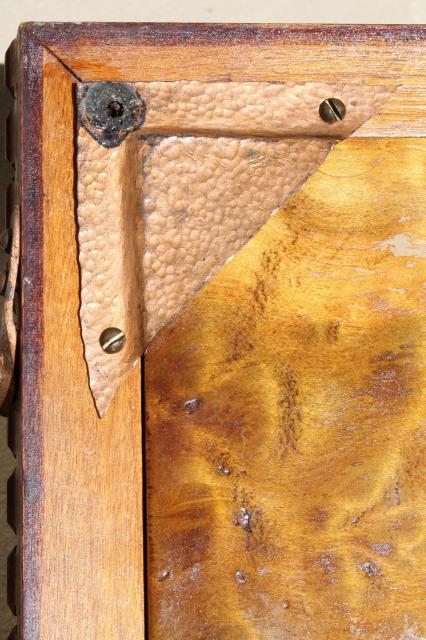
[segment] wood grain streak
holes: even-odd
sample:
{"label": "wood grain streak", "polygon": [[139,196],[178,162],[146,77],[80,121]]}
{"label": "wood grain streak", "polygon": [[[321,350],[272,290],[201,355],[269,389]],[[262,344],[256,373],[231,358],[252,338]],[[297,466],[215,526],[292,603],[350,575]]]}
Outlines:
{"label": "wood grain streak", "polygon": [[[45,51],[43,61],[42,165],[44,190],[42,216],[42,247],[33,268],[43,283],[44,296],[39,302],[41,315],[33,319],[37,328],[44,325],[44,335],[38,346],[41,353],[39,395],[35,406],[38,411],[38,467],[34,461],[26,485],[26,510],[35,500],[40,513],[35,532],[24,521],[24,536],[35,534],[35,540],[43,539],[41,548],[29,550],[25,558],[26,571],[32,571],[40,593],[39,600],[29,584],[24,593],[24,617],[35,611],[38,626],[23,632],[25,640],[69,640],[87,638],[129,639],[140,640],[144,634],[143,597],[141,415],[140,410],[140,369],[136,368],[115,400],[111,413],[104,422],[98,419],[88,387],[78,319],[79,291],[76,239],[73,162],[74,152],[73,133],[74,129],[73,78],[53,56]],[[23,380],[22,396],[34,403],[29,383]],[[28,366],[35,347],[27,346]],[[23,430],[27,434],[28,424],[24,418]],[[34,495],[27,495],[32,487]]]}
{"label": "wood grain streak", "polygon": [[40,623],[40,587],[41,583],[40,562],[43,539],[40,524],[40,511],[43,498],[42,468],[43,462],[43,430],[41,426],[41,373],[43,353],[44,323],[42,309],[44,292],[43,269],[43,206],[41,165],[42,153],[41,139],[42,77],[43,47],[29,33],[23,32],[19,44],[19,95],[20,105],[26,105],[26,109],[20,108],[20,145],[19,154],[21,222],[21,291],[20,386],[21,424],[15,428],[21,428],[21,433],[15,436],[20,445],[16,455],[22,482],[22,513],[18,519],[18,557],[22,575],[22,585],[21,600],[17,606],[22,637],[31,640],[39,639]]}
{"label": "wood grain streak", "polygon": [[399,90],[378,114],[356,132],[355,136],[423,136],[426,128],[426,84],[425,27],[418,25],[291,25],[121,24],[28,24],[23,27],[32,30],[81,80],[166,81],[176,80],[221,81],[256,81],[297,82],[316,81],[400,85]]}
{"label": "wood grain streak", "polygon": [[186,639],[221,640],[311,640],[349,639],[400,640],[426,636],[426,607],[423,592],[426,581],[425,422],[426,305],[425,140],[347,140],[336,147],[316,174],[203,291],[186,314],[156,337],[146,356],[146,400],[147,404],[150,640]]}

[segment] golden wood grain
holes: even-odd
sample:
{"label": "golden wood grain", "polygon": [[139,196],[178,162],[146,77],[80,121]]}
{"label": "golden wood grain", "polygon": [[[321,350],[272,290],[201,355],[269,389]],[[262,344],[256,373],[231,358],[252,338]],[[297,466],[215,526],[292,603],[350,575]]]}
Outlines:
{"label": "golden wood grain", "polygon": [[149,622],[150,640],[241,640],[319,640],[365,638],[371,640],[399,640],[426,636],[426,500],[426,425],[425,421],[426,301],[425,140],[371,140],[349,140],[338,145],[315,175],[205,289],[184,316],[156,337],[146,357],[146,400],[148,416]]}

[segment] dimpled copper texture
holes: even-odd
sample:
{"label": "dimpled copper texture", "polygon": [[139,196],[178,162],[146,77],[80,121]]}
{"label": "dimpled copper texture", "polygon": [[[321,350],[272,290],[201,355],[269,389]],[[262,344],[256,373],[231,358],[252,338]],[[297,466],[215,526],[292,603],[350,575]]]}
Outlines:
{"label": "dimpled copper texture", "polygon": [[[138,197],[142,192],[141,186],[142,176],[140,169],[143,148],[135,138],[116,148],[109,149],[97,143],[82,127],[79,132],[78,177],[78,221],[79,227],[78,236],[81,279],[81,296],[80,319],[86,359],[89,369],[90,386],[99,412],[102,416],[116,390],[136,361],[144,343],[142,319],[142,301],[143,295],[141,254],[138,248],[144,245],[139,237],[143,230]],[[126,338],[125,348],[119,353],[113,354],[104,353],[100,341],[100,335],[110,327],[116,327],[124,331]]]}
{"label": "dimpled copper texture", "polygon": [[[146,114],[143,129],[144,134],[181,134],[202,133],[252,137],[325,136],[337,139],[346,138],[377,112],[394,91],[392,87],[310,82],[301,84],[291,82],[283,84],[279,83],[250,82],[240,83],[228,82],[214,83],[177,81],[167,82],[135,83],[135,87],[146,103]],[[338,98],[347,106],[347,112],[343,121],[332,126],[319,118],[319,106],[324,99]]]}
{"label": "dimpled copper texture", "polygon": [[[142,129],[129,135],[119,147],[109,149],[101,145],[80,127],[78,142],[78,213],[81,278],[81,325],[91,388],[100,415],[104,414],[117,389],[156,332],[172,318],[176,317],[202,287],[267,221],[321,164],[336,141],[349,135],[380,108],[392,91],[378,87],[353,86],[347,87],[310,83],[305,85],[256,83],[153,82],[135,84],[147,105],[146,120]],[[321,100],[333,96],[346,100],[347,114],[343,122],[331,126],[321,120],[318,110]],[[107,327],[120,328],[126,335],[125,347],[119,353],[105,354],[98,339]]]}
{"label": "dimpled copper texture", "polygon": [[169,137],[153,140],[148,146],[143,168],[146,179],[144,190],[145,238],[143,263],[145,284],[144,290],[146,335],[148,342],[161,327],[177,314],[226,261],[230,259],[261,227],[280,206],[324,160],[333,144],[329,139],[316,138],[271,140],[195,137]]}

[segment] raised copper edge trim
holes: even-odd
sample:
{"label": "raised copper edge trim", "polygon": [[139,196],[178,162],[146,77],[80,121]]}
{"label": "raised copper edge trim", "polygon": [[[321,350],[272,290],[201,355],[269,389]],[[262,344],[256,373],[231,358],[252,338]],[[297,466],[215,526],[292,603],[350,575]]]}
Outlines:
{"label": "raised copper edge trim", "polygon": [[17,280],[20,258],[20,219],[19,206],[16,202],[11,205],[11,210],[8,214],[9,220],[8,229],[11,235],[8,256],[7,276],[3,294],[1,298],[2,313],[1,324],[1,349],[3,358],[2,365],[2,388],[0,398],[0,411],[2,416],[7,416],[9,407],[13,399],[15,382],[17,341],[18,331],[14,314],[14,307],[16,300]]}
{"label": "raised copper edge trim", "polygon": [[[134,80],[126,82],[116,80],[108,81],[77,81],[76,86],[76,94],[78,114],[78,123],[98,142],[109,149],[118,146],[131,134],[139,129],[141,141],[157,137],[168,137],[199,136],[216,138],[221,137],[231,137],[237,139],[249,138],[269,141],[280,140],[285,137],[296,139],[310,137],[324,138],[333,141],[341,141],[352,135],[373,116],[377,115],[377,111],[362,120],[355,126],[348,124],[348,120],[359,107],[349,105],[344,119],[336,123],[325,123],[319,115],[320,101],[334,97],[338,98],[343,96],[330,96],[326,91],[318,102],[317,108],[311,112],[302,104],[302,113],[310,117],[317,116],[316,122],[311,121],[308,125],[291,126],[291,122],[278,125],[270,122],[273,116],[270,112],[264,118],[263,127],[255,124],[241,128],[224,119],[212,126],[207,115],[202,123],[178,123],[171,118],[171,123],[164,124],[164,113],[156,113],[161,100],[149,90],[154,85],[162,85],[171,88],[188,85],[227,87],[252,86],[254,90],[261,90],[268,87],[308,87],[334,85],[347,94],[351,90],[376,90],[389,94],[383,104],[401,87],[397,82],[389,86],[379,82],[367,86],[358,78],[341,78],[328,82],[323,79],[287,82],[280,80],[263,81],[259,80],[236,81],[215,79],[207,81],[187,80]],[[110,144],[105,140],[102,131],[89,125],[85,112],[85,101],[87,93],[93,86],[119,84],[134,88],[144,103],[143,117],[132,127],[127,129],[118,140]],[[170,103],[182,105],[182,96],[177,92],[171,95]],[[238,121],[238,111],[233,114]],[[148,95],[144,93],[144,88],[148,88]]]}
{"label": "raised copper edge trim", "polygon": [[10,98],[10,104],[6,119],[5,154],[11,169],[9,184],[5,186],[6,200],[6,206],[3,232],[5,232],[5,240],[2,246],[2,253],[7,262],[4,273],[5,281],[0,299],[1,314],[0,331],[1,370],[0,383],[0,414],[6,417],[13,398],[15,385],[16,371],[14,366],[17,342],[17,327],[14,319],[15,295],[17,288],[17,277],[19,265],[20,224],[19,197],[19,184],[17,178],[17,149],[19,132],[17,106],[15,91],[16,79],[13,67],[16,71],[16,41],[10,47],[6,55],[5,78],[4,86],[8,90]]}

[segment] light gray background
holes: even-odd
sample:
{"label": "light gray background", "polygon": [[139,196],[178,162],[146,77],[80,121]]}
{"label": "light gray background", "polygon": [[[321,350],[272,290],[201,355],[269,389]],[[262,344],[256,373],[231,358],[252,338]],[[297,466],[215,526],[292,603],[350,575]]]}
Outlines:
{"label": "light gray background", "polygon": [[[15,36],[19,23],[26,21],[126,21],[147,22],[151,21],[202,22],[233,22],[384,23],[426,23],[426,0],[345,0],[272,0],[266,1],[250,0],[186,0],[179,3],[168,0],[122,0],[46,0],[35,2],[31,0],[0,0],[0,62],[10,42]],[[13,469],[13,459],[7,448],[5,423],[0,425],[0,640],[6,640],[14,621],[6,606],[6,558],[14,543],[14,537],[6,522],[6,481]],[[3,126],[9,103],[8,97],[0,88],[0,217],[4,201],[2,194],[10,172],[4,160],[4,135]],[[3,81],[3,70],[0,65],[0,86]]]}

